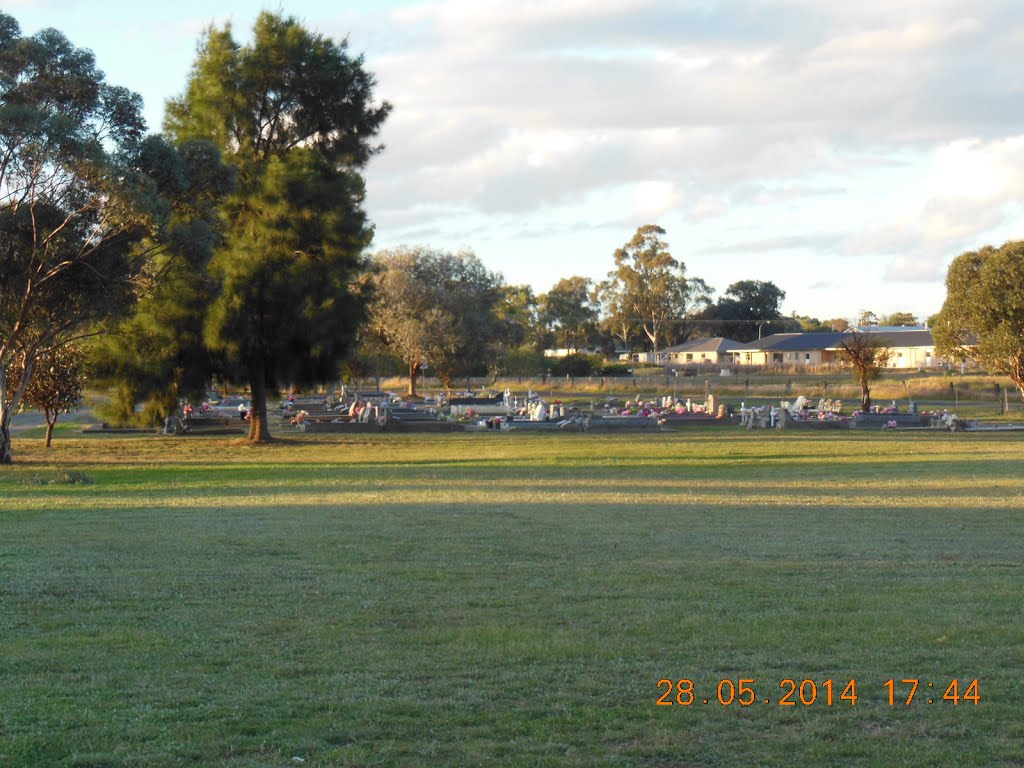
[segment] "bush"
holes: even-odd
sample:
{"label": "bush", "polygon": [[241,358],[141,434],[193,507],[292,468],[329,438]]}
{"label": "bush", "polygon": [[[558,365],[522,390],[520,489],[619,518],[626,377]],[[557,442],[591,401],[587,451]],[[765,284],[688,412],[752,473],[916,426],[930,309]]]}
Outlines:
{"label": "bush", "polygon": [[629,363],[612,363],[602,365],[596,372],[597,375],[606,376],[631,376],[633,373],[633,364]]}
{"label": "bush", "polygon": [[562,376],[581,377],[594,375],[595,370],[603,365],[602,359],[597,356],[576,353],[559,359],[550,359],[548,370],[552,376]]}
{"label": "bush", "polygon": [[530,347],[523,347],[510,350],[505,357],[503,368],[503,374],[507,376],[533,376],[545,370],[545,360],[544,355]]}

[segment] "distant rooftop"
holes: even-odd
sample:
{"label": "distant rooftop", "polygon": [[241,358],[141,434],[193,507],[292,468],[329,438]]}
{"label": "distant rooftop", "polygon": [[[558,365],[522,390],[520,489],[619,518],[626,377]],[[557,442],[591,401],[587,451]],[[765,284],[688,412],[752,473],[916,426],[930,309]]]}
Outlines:
{"label": "distant rooftop", "polygon": [[918,331],[929,330],[927,326],[923,325],[915,325],[911,326],[865,326],[855,327],[852,329],[864,333],[885,332]]}
{"label": "distant rooftop", "polygon": [[728,352],[739,347],[743,346],[742,342],[723,337],[713,337],[692,340],[688,342],[659,350],[657,354],[673,354],[689,352]]}
{"label": "distant rooftop", "polygon": [[[843,340],[850,332],[837,332],[787,333],[776,334],[739,346],[733,351],[795,351],[818,350],[838,350]],[[867,335],[877,336],[884,346],[893,347],[934,347],[934,340],[930,330],[916,327],[886,327],[872,326],[857,330]]]}

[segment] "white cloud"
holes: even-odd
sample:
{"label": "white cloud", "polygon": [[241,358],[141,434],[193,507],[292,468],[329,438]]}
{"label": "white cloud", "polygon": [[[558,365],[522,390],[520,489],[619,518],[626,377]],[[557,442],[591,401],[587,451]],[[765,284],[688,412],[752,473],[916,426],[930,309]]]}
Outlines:
{"label": "white cloud", "polygon": [[867,273],[896,280],[938,281],[950,256],[1010,221],[1021,185],[1015,127],[1024,123],[1018,72],[1024,71],[1024,7],[1009,0],[863,0],[855,4],[794,0],[736,0],[727,4],[668,0],[550,0],[523,2],[444,0],[403,8],[392,14],[393,44],[367,64],[378,73],[381,95],[394,101],[397,110],[383,137],[389,148],[370,170],[371,213],[381,224],[419,221],[487,217],[494,243],[526,232],[552,232],[562,256],[573,229],[551,229],[559,219],[622,227],[662,218],[697,254],[737,243],[734,271],[759,254],[785,254],[786,264],[843,255],[872,260]]}
{"label": "white cloud", "polygon": [[928,157],[917,187],[910,190],[890,215],[846,239],[839,249],[848,256],[885,255],[889,259],[885,274],[888,279],[922,282],[942,279],[947,262],[958,253],[979,246],[1019,220],[1021,199],[1024,194],[1024,138],[1024,134],[994,141],[967,139],[957,140],[936,147]]}

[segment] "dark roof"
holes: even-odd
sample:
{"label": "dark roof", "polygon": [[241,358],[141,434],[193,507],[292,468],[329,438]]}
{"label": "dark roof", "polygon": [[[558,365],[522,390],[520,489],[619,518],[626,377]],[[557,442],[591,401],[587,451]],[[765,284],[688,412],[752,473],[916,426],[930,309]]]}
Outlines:
{"label": "dark roof", "polygon": [[[753,341],[733,349],[732,351],[791,351],[836,350],[846,334],[842,332],[817,332],[815,333],[788,333],[774,334],[762,339]],[[934,341],[930,330],[887,330],[881,331],[872,331],[866,335],[876,336],[884,346],[893,348],[934,346]]]}
{"label": "dark roof", "polygon": [[799,351],[837,348],[844,334],[839,332],[815,332],[813,333],[785,333],[775,334],[740,346],[732,351]]}
{"label": "dark roof", "polygon": [[921,325],[915,325],[911,326],[857,326],[852,329],[864,333],[896,331],[898,332],[915,330],[917,331],[924,330],[928,330],[927,326]]}
{"label": "dark roof", "polygon": [[902,330],[887,329],[871,332],[871,336],[877,336],[886,347],[915,347],[934,346],[934,340],[931,331],[914,329]]}
{"label": "dark roof", "polygon": [[741,342],[735,340],[722,337],[714,337],[692,340],[682,344],[659,350],[657,354],[674,354],[684,352],[728,352],[742,346]]}

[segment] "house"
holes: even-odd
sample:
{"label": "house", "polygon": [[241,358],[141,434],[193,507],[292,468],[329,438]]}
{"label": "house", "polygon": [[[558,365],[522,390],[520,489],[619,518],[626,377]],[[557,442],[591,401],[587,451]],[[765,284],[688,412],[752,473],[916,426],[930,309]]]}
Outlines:
{"label": "house", "polygon": [[818,366],[839,362],[839,345],[844,335],[840,332],[813,332],[811,333],[784,333],[776,334],[738,346],[732,350],[733,362],[740,365],[753,366]]}
{"label": "house", "polygon": [[715,337],[692,340],[688,342],[659,350],[655,357],[657,364],[669,366],[704,365],[716,365],[733,363],[732,350],[742,346],[742,342],[722,337]]}
{"label": "house", "polygon": [[890,352],[890,358],[887,364],[888,368],[933,368],[944,365],[947,361],[935,355],[935,344],[931,331],[925,328],[866,328],[862,331],[872,333]]}
{"label": "house", "polygon": [[[841,363],[841,344],[845,334],[840,332],[821,332],[817,333],[789,333],[775,334],[732,349],[733,364],[755,366],[817,366]],[[930,330],[922,328],[894,327],[864,327],[857,330],[877,338],[881,345],[890,350],[889,368],[936,368],[948,363],[935,354],[935,344]]]}

